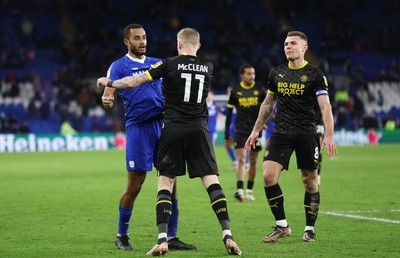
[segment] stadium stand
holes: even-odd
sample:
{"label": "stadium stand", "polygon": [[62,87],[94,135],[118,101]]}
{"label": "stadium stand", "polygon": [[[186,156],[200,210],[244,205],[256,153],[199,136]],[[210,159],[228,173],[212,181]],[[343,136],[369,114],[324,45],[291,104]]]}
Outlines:
{"label": "stadium stand", "polygon": [[[321,1],[305,0],[301,2],[264,0],[181,1],[159,1],[156,6],[150,1],[133,1],[117,0],[83,1],[75,0],[65,1],[17,0],[0,2],[0,45],[2,49],[0,60],[0,113],[3,121],[9,120],[12,114],[17,114],[18,123],[28,122],[33,133],[54,133],[59,131],[62,116],[68,116],[78,130],[83,132],[108,130],[112,131],[121,126],[123,119],[123,105],[117,102],[113,110],[103,110],[100,101],[101,92],[95,88],[95,79],[106,73],[109,64],[126,51],[122,43],[121,27],[129,23],[136,22],[144,26],[148,34],[149,43],[148,52],[149,56],[166,57],[176,54],[175,33],[182,27],[192,26],[201,31],[203,47],[199,53],[213,60],[216,68],[213,86],[216,93],[225,93],[225,88],[237,81],[237,68],[244,63],[250,63],[256,67],[257,81],[264,83],[272,66],[285,62],[281,46],[276,44],[285,37],[287,30],[301,30],[308,33],[310,49],[307,59],[319,66],[329,78],[335,117],[337,120],[340,106],[344,107],[346,115],[345,128],[351,130],[363,127],[363,116],[373,114],[381,128],[389,112],[400,128],[400,50],[396,45],[400,27],[400,3],[395,0],[380,1],[366,0],[333,0]],[[347,91],[350,99],[343,105],[335,102],[334,97],[338,89]],[[86,87],[89,91],[84,102],[79,97],[82,89]]]}

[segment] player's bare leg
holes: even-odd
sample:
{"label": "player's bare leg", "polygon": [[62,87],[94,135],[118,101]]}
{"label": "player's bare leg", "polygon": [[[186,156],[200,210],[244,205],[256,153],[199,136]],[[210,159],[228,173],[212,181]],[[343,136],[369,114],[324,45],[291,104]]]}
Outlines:
{"label": "player's bare leg", "polygon": [[115,240],[116,248],[129,251],[133,250],[132,246],[130,243],[128,234],[129,232],[129,225],[131,217],[133,210],[134,203],[141,190],[141,188],[145,180],[147,173],[143,172],[128,172],[128,179],[127,186],[120,198],[119,213],[118,232]]}

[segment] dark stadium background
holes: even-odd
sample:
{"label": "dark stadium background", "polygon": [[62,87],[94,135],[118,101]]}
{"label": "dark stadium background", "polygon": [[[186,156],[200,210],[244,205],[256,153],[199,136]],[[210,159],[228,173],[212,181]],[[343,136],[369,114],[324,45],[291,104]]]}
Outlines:
{"label": "dark stadium background", "polygon": [[[73,0],[68,1],[22,0],[1,0],[0,5],[0,95],[1,133],[58,133],[62,117],[67,117],[79,132],[94,132],[115,131],[123,129],[123,107],[121,102],[117,101],[114,109],[105,111],[101,106],[100,97],[102,92],[95,88],[95,80],[105,74],[112,61],[127,53],[122,41],[122,28],[129,23],[141,23],[148,34],[148,55],[162,58],[176,55],[176,32],[183,27],[195,27],[201,34],[202,47],[198,54],[213,59],[216,69],[213,86],[216,94],[225,94],[226,88],[238,82],[238,67],[244,63],[249,63],[256,67],[257,82],[265,83],[271,67],[285,62],[282,44],[288,30],[302,30],[309,36],[309,51],[306,59],[318,66],[328,77],[335,118],[335,129],[356,130],[360,128],[382,129],[389,118],[395,120],[397,129],[400,125],[400,50],[399,46],[400,24],[400,2],[396,0],[353,0],[298,1],[282,0],[223,0],[219,1],[207,0],[140,1],[106,0],[91,1]],[[6,125],[13,116],[14,120],[11,127]]]}

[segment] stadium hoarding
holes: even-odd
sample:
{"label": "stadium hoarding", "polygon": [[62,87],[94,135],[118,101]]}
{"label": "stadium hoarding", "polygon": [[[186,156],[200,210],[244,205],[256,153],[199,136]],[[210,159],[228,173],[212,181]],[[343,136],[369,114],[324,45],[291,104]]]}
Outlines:
{"label": "stadium hoarding", "polygon": [[[97,151],[113,149],[125,149],[125,135],[122,133],[82,133],[75,135],[45,134],[0,134],[0,153],[11,152],[40,152],[63,151]],[[400,129],[396,130],[367,130],[349,131],[343,130],[339,131],[335,131],[335,140],[338,145],[369,145],[387,143],[400,143]],[[216,145],[224,145],[223,132],[219,131]]]}
{"label": "stadium hoarding", "polygon": [[376,132],[381,133],[381,138],[379,139],[379,143],[400,143],[400,129],[396,129],[398,130],[379,130]]}
{"label": "stadium hoarding", "polygon": [[335,131],[334,137],[337,145],[373,145],[385,143],[400,143],[400,130],[377,130],[371,129],[367,130],[361,129],[356,131],[349,131],[345,130]]}
{"label": "stadium hoarding", "polygon": [[0,153],[7,152],[34,152],[79,151],[90,151],[94,150],[97,151],[102,150],[115,149],[118,142],[118,135],[114,133],[81,133],[83,134],[71,135],[49,134],[0,134]]}
{"label": "stadium hoarding", "polygon": [[[341,146],[358,145],[371,145],[391,143],[400,143],[400,129],[394,130],[372,130],[374,129],[368,130],[361,129],[354,131],[345,130],[341,130],[335,131],[334,136],[335,141],[337,145]],[[216,143],[216,145],[224,145],[224,135],[222,131],[219,131]]]}

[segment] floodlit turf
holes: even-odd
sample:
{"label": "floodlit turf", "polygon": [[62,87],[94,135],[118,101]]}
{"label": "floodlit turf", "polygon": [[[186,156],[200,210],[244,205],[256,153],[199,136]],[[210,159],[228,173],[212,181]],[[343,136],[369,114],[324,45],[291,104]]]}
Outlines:
{"label": "floodlit turf", "polygon": [[[137,200],[131,223],[131,238],[134,248],[132,252],[117,250],[113,242],[116,235],[119,197],[126,183],[124,152],[115,150],[100,152],[79,152],[0,154],[0,257],[145,257],[145,253],[155,244],[157,236],[155,221],[156,173],[150,172]],[[254,191],[256,201],[240,203],[234,200],[232,196],[236,187],[235,173],[227,171],[231,164],[223,147],[217,147],[216,152],[220,170],[220,181],[227,196],[232,228],[235,238],[245,257],[400,257],[400,251],[400,172],[399,159],[400,145],[382,145],[376,146],[339,147],[338,157],[331,159],[324,153],[321,191],[321,206],[316,228],[317,243],[304,243],[301,239],[304,226],[303,191],[299,173],[293,158],[289,171],[282,172],[280,181],[285,197],[286,216],[293,232],[292,237],[280,240],[273,244],[266,244],[261,241],[271,231],[274,221],[266,202],[262,181],[261,154],[259,158],[259,168]],[[179,235],[181,239],[197,246],[198,250],[193,252],[178,251],[167,253],[171,257],[227,257],[226,251],[221,240],[221,230],[209,203],[208,197],[199,179],[190,180],[186,177],[180,177],[178,183],[180,214]]]}

